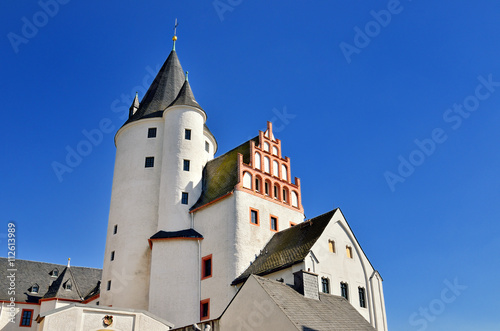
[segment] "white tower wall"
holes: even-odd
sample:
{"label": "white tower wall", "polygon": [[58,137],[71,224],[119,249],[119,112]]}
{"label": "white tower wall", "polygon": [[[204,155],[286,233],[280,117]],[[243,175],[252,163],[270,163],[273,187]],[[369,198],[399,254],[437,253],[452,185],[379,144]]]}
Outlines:
{"label": "white tower wall", "polygon": [[[101,304],[138,309],[148,310],[148,302],[150,267],[150,250],[147,239],[157,231],[158,199],[160,189],[161,161],[163,130],[162,119],[154,119],[145,119],[128,124],[120,129],[115,138],[117,150],[116,155],[107,235],[103,269],[103,275],[101,289]],[[154,156],[154,167],[145,169],[145,158],[149,156]],[[148,128],[157,127],[157,138],[148,138]],[[108,281],[111,281],[111,288],[107,291]],[[114,250],[114,260],[111,262],[111,255]]]}

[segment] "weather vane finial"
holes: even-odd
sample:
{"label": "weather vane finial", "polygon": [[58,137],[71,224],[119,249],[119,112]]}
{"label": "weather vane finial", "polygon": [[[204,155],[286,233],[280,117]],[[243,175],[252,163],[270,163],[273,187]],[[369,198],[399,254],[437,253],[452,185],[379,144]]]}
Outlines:
{"label": "weather vane finial", "polygon": [[173,49],[175,52],[175,43],[177,39],[176,33],[176,29],[178,25],[177,18],[175,19],[174,30],[174,35],[172,39],[173,41]]}

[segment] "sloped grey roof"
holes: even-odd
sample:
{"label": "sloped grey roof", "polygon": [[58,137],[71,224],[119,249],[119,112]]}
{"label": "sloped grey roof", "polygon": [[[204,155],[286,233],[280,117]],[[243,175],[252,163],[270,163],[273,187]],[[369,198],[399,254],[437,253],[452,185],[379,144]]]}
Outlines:
{"label": "sloped grey roof", "polygon": [[373,331],[375,330],[357,310],[343,297],[328,294],[320,293],[320,299],[318,300],[307,298],[297,292],[289,286],[279,282],[253,275],[262,288],[268,293],[270,297],[297,328],[299,330],[330,331]]}
{"label": "sloped grey roof", "polygon": [[131,116],[125,124],[144,118],[155,117],[161,117],[164,111],[176,98],[185,81],[185,75],[179,60],[175,51],[172,50],[153,82],[144,96],[140,103],[139,108],[133,116]]}
{"label": "sloped grey roof", "polygon": [[176,98],[169,106],[180,105],[185,105],[194,107],[203,110],[200,105],[196,101],[188,80],[186,79],[183,85]]}
{"label": "sloped grey roof", "polygon": [[198,200],[190,209],[193,210],[211,202],[233,191],[235,186],[238,182],[238,170],[237,166],[238,154],[242,154],[244,163],[249,164],[250,160],[250,141],[258,142],[258,136],[257,136],[226,153],[208,162],[203,170],[202,191],[200,198]]}
{"label": "sloped grey roof", "polygon": [[174,231],[159,231],[151,237],[149,238],[152,239],[159,239],[180,238],[203,238],[203,236],[199,233],[193,229],[184,229],[186,230]]}
{"label": "sloped grey roof", "polygon": [[246,280],[251,274],[264,275],[283,269],[303,261],[312,247],[323,232],[337,209],[335,209],[326,213],[287,229],[274,234],[254,262],[237,278],[232,282],[232,286],[238,284]]}
{"label": "sloped grey roof", "polygon": [[[71,299],[80,300],[80,295],[87,299],[99,293],[99,288],[98,284],[101,279],[102,270],[93,268],[80,267],[70,266],[71,271],[67,272],[65,265],[56,264],[23,260],[15,260],[16,288],[16,301],[36,303],[42,298],[51,298],[55,297],[65,299]],[[8,258],[0,258],[0,300],[8,300],[12,296],[8,295],[9,281],[7,277],[10,273],[9,270]],[[66,281],[71,278],[72,280],[72,291],[60,291]],[[34,284],[38,284],[39,288],[38,293],[32,293],[31,289]],[[56,268],[59,273],[58,277],[52,277],[51,272]]]}

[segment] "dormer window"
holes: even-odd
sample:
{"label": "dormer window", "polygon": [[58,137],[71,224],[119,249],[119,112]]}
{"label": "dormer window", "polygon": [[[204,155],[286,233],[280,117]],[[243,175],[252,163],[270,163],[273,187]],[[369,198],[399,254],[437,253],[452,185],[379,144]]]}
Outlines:
{"label": "dormer window", "polygon": [[52,276],[50,277],[58,277],[59,273],[57,268],[53,269],[49,274]]}
{"label": "dormer window", "polygon": [[72,290],[72,285],[70,281],[68,280],[64,285],[65,290],[70,291]]}
{"label": "dormer window", "polygon": [[31,288],[31,292],[34,293],[38,293],[39,291],[39,286],[38,284],[34,284]]}

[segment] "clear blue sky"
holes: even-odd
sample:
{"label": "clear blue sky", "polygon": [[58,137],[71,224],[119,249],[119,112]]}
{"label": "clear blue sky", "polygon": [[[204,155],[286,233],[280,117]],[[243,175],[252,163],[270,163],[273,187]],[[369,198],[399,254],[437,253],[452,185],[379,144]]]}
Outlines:
{"label": "clear blue sky", "polygon": [[[383,275],[389,330],[500,330],[497,280],[500,275],[500,180],[499,176],[500,102],[500,3],[496,1],[337,1],[216,1],[109,1],[91,2],[60,0],[58,8],[33,1],[4,0],[0,16],[1,36],[2,146],[2,186],[0,202],[2,256],[6,256],[5,234],[9,220],[17,223],[17,250],[19,258],[64,264],[69,256],[75,265],[102,267],[115,152],[113,135],[123,122],[122,109],[128,108],[136,90],[143,96],[142,84],[150,84],[154,73],[170,53],[174,18],[179,18],[177,52],[184,69],[190,71],[190,82],[196,98],[208,114],[208,124],[219,142],[219,155],[252,137],[272,119],[285,154],[292,159],[292,175],[302,178],[302,193],[307,219],[340,206],[375,268]],[[58,180],[52,166],[53,162],[66,163],[67,150],[89,142],[82,131],[96,130],[102,120],[109,119],[114,129],[93,145],[91,151]]]}

